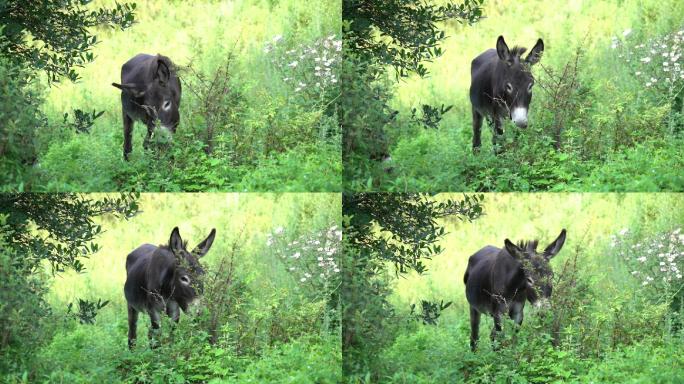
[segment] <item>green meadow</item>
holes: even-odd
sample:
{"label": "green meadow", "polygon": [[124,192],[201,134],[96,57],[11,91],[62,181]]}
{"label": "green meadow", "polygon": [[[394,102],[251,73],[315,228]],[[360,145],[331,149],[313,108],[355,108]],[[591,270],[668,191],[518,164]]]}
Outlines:
{"label": "green meadow", "polygon": [[[4,188],[43,191],[243,191],[339,191],[341,167],[339,151],[339,132],[334,111],[327,105],[336,92],[333,88],[311,90],[306,97],[284,78],[308,76],[311,69],[302,64],[298,73],[283,73],[285,52],[311,46],[331,35],[340,38],[340,13],[338,0],[317,2],[243,0],[229,1],[177,1],[143,0],[135,2],[135,25],[125,30],[103,27],[92,30],[98,41],[93,50],[95,60],[76,70],[81,78],[75,84],[65,79],[49,87],[44,80],[34,85],[44,100],[40,107],[49,123],[41,128],[32,127],[29,141],[36,154],[19,165],[7,160]],[[131,161],[125,162],[122,155],[123,137],[120,92],[110,84],[120,82],[121,65],[138,53],[161,54],[170,57],[178,68],[183,90],[180,107],[181,121],[172,141],[161,134],[155,134],[151,149],[145,152],[142,145],[146,127],[140,122],[135,123]],[[86,133],[62,128],[63,115],[74,110],[105,112]],[[116,1],[96,0],[88,7],[115,7]],[[205,153],[210,128],[213,132],[211,153]],[[18,140],[6,131],[6,141]]]}
{"label": "green meadow", "polygon": [[[684,5],[679,1],[546,1],[485,1],[482,19],[471,26],[448,21],[438,25],[448,38],[440,45],[444,55],[424,64],[429,74],[424,78],[415,75],[395,81],[390,72],[389,106],[399,112],[396,119],[384,128],[392,162],[373,165],[371,161],[350,172],[349,188],[397,191],[679,191],[684,185],[682,174],[683,90],[684,86],[683,56]],[[535,77],[528,129],[518,129],[510,120],[505,122],[502,154],[496,157],[491,142],[492,131],[485,121],[482,130],[482,147],[479,153],[472,152],[472,120],[469,96],[471,61],[482,52],[495,47],[498,35],[503,35],[509,46],[519,45],[531,49],[539,37],[545,44],[543,59],[531,69]],[[442,115],[435,129],[414,124],[410,111],[415,108],[420,118],[423,104],[435,107],[453,105],[452,109]],[[559,150],[554,149],[559,136]]]}
{"label": "green meadow", "polygon": [[[425,263],[428,271],[422,275],[411,273],[402,278],[391,279],[393,292],[391,300],[397,315],[384,321],[387,344],[378,354],[368,375],[356,378],[353,382],[414,383],[557,383],[566,382],[589,383],[678,383],[684,375],[684,361],[680,352],[684,344],[682,333],[682,288],[684,284],[680,273],[670,272],[683,267],[684,237],[681,232],[684,221],[684,199],[676,194],[586,194],[487,194],[483,203],[484,215],[471,223],[441,218],[446,231],[439,244],[444,251]],[[513,241],[540,239],[539,250],[557,237],[563,227],[568,233],[564,248],[550,261],[554,274],[550,310],[544,311],[525,305],[523,326],[516,335],[513,321],[506,317],[503,335],[497,341],[497,351],[488,338],[493,324],[491,316],[482,316],[479,349],[473,353],[469,346],[469,308],[465,295],[463,277],[469,256],[488,244],[502,248],[506,237]],[[442,310],[436,325],[427,325],[410,319],[409,307],[421,300],[453,302],[448,308]]]}
{"label": "green meadow", "polygon": [[[278,236],[290,242],[340,224],[340,197],[335,194],[256,194],[143,194],[138,201],[140,212],[130,220],[115,220],[107,216],[95,220],[104,229],[96,241],[101,249],[84,262],[85,269],[82,273],[68,272],[59,274],[49,280],[48,302],[52,310],[47,318],[30,320],[36,322],[33,337],[40,341],[35,350],[14,352],[27,358],[14,372],[3,372],[3,382],[138,383],[172,383],[202,382],[223,383],[292,382],[303,383],[333,383],[341,381],[339,327],[337,310],[327,302],[333,291],[312,293],[309,287],[291,272],[285,259],[278,255],[278,243],[272,244],[269,238]],[[217,232],[212,248],[200,261],[206,271],[203,297],[186,313],[182,313],[177,327],[164,314],[158,348],[150,349],[147,338],[150,317],[141,312],[138,323],[138,343],[132,351],[127,348],[127,311],[123,288],[126,277],[125,262],[127,254],[143,243],[167,244],[173,226],[178,226],[182,237],[191,249],[208,235],[213,227]],[[96,315],[92,324],[78,322],[77,311],[67,311],[68,303],[77,303],[78,299],[108,302]],[[295,248],[281,248],[290,256]]]}

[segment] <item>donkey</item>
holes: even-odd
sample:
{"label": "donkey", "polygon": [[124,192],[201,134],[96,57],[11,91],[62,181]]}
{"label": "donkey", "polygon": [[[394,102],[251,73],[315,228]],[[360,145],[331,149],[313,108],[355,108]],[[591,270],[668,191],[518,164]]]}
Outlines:
{"label": "donkey", "polygon": [[164,311],[177,323],[180,316],[180,309],[186,312],[190,303],[202,292],[203,288],[201,280],[204,270],[197,260],[208,252],[213,243],[216,231],[212,229],[208,237],[203,241],[190,253],[186,249],[187,242],[183,242],[177,226],[172,231],[168,244],[157,246],[150,244],[143,244],[128,255],[126,261],[127,278],[124,287],[124,291],[128,306],[128,343],[129,349],[134,347],[137,336],[137,321],[139,312],[147,312],[151,320],[151,326],[148,336],[151,340],[160,327],[160,312]]}
{"label": "donkey", "polygon": [[480,317],[482,313],[489,314],[494,318],[494,326],[490,337],[494,341],[497,333],[501,331],[501,316],[507,313],[519,327],[523,320],[523,310],[526,300],[538,308],[547,304],[552,292],[552,281],[553,273],[549,263],[550,259],[560,251],[566,239],[566,230],[563,229],[557,239],[547,246],[541,254],[537,252],[538,241],[521,242],[517,245],[506,238],[504,242],[505,247],[501,249],[490,245],[481,249],[470,257],[464,277],[466,296],[470,306],[471,337],[470,342],[471,350],[475,350],[478,342]]}
{"label": "donkey", "polygon": [[179,109],[181,98],[181,85],[172,61],[166,56],[159,55],[138,54],[123,65],[121,72],[121,84],[111,83],[115,87],[121,89],[121,96],[124,136],[123,154],[126,161],[132,149],[132,132],[135,120],[141,120],[147,127],[147,133],[143,146],[147,148],[158,119],[162,127],[174,134],[180,119]]}
{"label": "donkey", "polygon": [[496,49],[490,49],[477,56],[471,63],[471,75],[470,98],[472,106],[473,126],[473,150],[477,151],[481,145],[481,127],[484,116],[494,128],[492,143],[496,145],[497,140],[503,133],[503,120],[510,118],[518,127],[523,128],[527,127],[528,121],[527,115],[532,96],[532,88],[534,84],[534,79],[530,71],[531,66],[539,62],[544,50],[544,43],[540,38],[525,59],[520,58],[527,48],[521,47],[508,48],[503,36],[499,36],[496,45]]}

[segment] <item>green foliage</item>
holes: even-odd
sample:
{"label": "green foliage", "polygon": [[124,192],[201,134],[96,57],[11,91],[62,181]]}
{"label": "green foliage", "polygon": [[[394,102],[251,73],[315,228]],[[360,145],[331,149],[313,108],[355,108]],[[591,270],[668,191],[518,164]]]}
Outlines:
{"label": "green foliage", "polygon": [[447,38],[445,33],[437,24],[448,21],[471,24],[482,18],[482,8],[483,0],[466,0],[462,3],[448,2],[439,5],[426,2],[418,2],[403,0],[384,1],[380,7],[376,2],[365,0],[343,0],[342,17],[345,23],[345,39],[351,52],[361,55],[365,62],[369,60],[392,66],[396,71],[398,77],[405,77],[414,72],[423,78],[428,72],[424,64],[442,55],[440,44]]}
{"label": "green foliage", "polygon": [[[464,195],[462,199],[445,199],[439,202],[426,194],[359,193],[355,194],[343,194],[344,236],[344,261],[342,269],[343,333],[344,368],[345,374],[351,375],[367,371],[374,363],[377,353],[393,336],[392,330],[397,327],[391,323],[400,321],[388,300],[391,290],[391,266],[393,266],[395,278],[413,271],[420,275],[428,271],[424,263],[441,254],[443,249],[439,244],[440,239],[446,234],[445,229],[437,220],[446,218],[467,222],[477,219],[483,212],[482,207],[483,195]],[[449,304],[433,307],[423,303],[422,319],[434,323],[441,310],[448,308]]]}
{"label": "green foliage", "polygon": [[[128,219],[138,212],[137,194],[123,194],[119,197],[104,197],[100,199],[92,198],[86,195],[72,194],[39,194],[23,193],[21,194],[0,194],[0,213],[7,215],[7,225],[11,230],[7,241],[10,247],[21,256],[22,264],[29,270],[34,271],[39,269],[43,261],[49,262],[54,273],[72,269],[77,272],[82,272],[84,267],[80,259],[98,251],[99,247],[94,241],[102,232],[102,227],[94,222],[96,216],[110,215],[114,217]],[[41,231],[36,232],[30,230],[34,227]]]}
{"label": "green foliage", "polygon": [[93,47],[97,42],[97,36],[91,33],[93,28],[100,26],[118,27],[123,30],[132,26],[134,22],[135,3],[116,3],[115,8],[106,8],[90,9],[86,7],[92,0],[54,0],[32,3],[19,0],[5,0],[0,3],[0,25],[5,26],[0,33],[10,43],[2,46],[1,55],[13,59],[16,63],[46,72],[50,82],[56,82],[65,77],[75,82],[79,77],[74,68],[81,67],[94,60]]}
{"label": "green foliage", "polygon": [[34,350],[43,340],[44,335],[41,331],[40,325],[49,314],[49,307],[45,301],[44,296],[47,290],[48,281],[44,273],[32,271],[23,260],[21,255],[16,252],[11,246],[11,238],[15,235],[11,226],[7,225],[8,218],[7,214],[0,214],[0,278],[2,282],[2,288],[0,292],[0,327],[2,331],[0,335],[0,370],[3,380],[9,381],[11,371],[21,375],[25,369],[25,365]]}
{"label": "green foliage", "polygon": [[[414,73],[423,78],[429,73],[425,65],[444,54],[441,45],[447,39],[441,23],[451,21],[467,24],[475,23],[482,15],[482,0],[467,0],[460,4],[449,2],[438,5],[429,2],[395,1],[384,1],[381,7],[372,1],[344,0],[342,10],[344,41],[344,60],[341,71],[342,90],[340,103],[341,117],[340,121],[344,132],[342,153],[345,166],[344,182],[349,190],[371,190],[379,186],[381,181],[392,168],[392,164],[388,163],[391,141],[387,131],[396,127],[395,120],[399,111],[389,106],[392,95],[388,72],[393,68],[397,81]],[[452,107],[443,104],[439,107],[421,104],[422,115],[418,116],[416,108],[412,109],[410,120],[411,129],[434,128]]]}
{"label": "green foliage", "polygon": [[260,383],[264,382],[279,383],[338,383],[342,381],[342,356],[339,350],[339,337],[328,337],[318,341],[305,338],[271,349],[265,353],[263,359],[246,367],[245,371],[240,373],[237,377],[236,383]]}
{"label": "green foliage", "polygon": [[78,320],[82,324],[94,324],[95,318],[100,310],[106,306],[110,302],[107,300],[103,301],[100,299],[96,302],[79,298],[78,301],[78,307],[76,310],[73,303],[69,303],[67,307],[67,314]]}
{"label": "green foliage", "polygon": [[[3,191],[10,190],[22,190],[26,187],[24,183],[25,175],[29,171],[28,167],[33,163],[37,155],[36,140],[35,132],[47,128],[47,121],[40,109],[42,101],[42,93],[36,83],[35,79],[31,79],[28,72],[20,66],[13,63],[7,58],[0,56],[0,118],[3,122],[0,126],[0,187]],[[0,49],[5,45],[5,41],[0,38]]]}
{"label": "green foliage", "polygon": [[426,194],[381,194],[357,193],[359,194],[343,194],[344,215],[349,217],[350,221],[348,227],[350,231],[347,235],[350,245],[358,249],[364,257],[376,258],[393,263],[398,273],[405,273],[412,269],[420,274],[426,271],[423,261],[441,253],[442,249],[437,243],[445,233],[444,228],[437,223],[438,218],[455,217],[464,221],[471,221],[478,218],[483,213],[481,204],[485,195],[464,195],[462,200],[435,201]]}
{"label": "green foliage", "polygon": [[387,129],[393,125],[396,113],[388,104],[391,93],[391,83],[383,77],[384,73],[382,66],[363,61],[345,48],[345,58],[341,66],[341,85],[343,97],[339,99],[340,123],[343,128],[342,157],[344,168],[345,189],[349,189],[347,183],[352,182],[352,190],[363,189],[366,183],[373,185],[375,178],[381,178],[384,171],[374,163],[369,163],[367,159],[384,160],[388,155],[389,142],[385,133]]}
{"label": "green foliage", "polygon": [[[62,382],[85,383],[94,381],[103,382],[115,382],[116,368],[112,363],[122,358],[125,352],[119,345],[116,335],[112,329],[106,329],[88,326],[81,326],[56,333],[50,343],[38,352],[36,359],[39,363],[36,374],[38,380],[44,382]],[[95,355],[98,359],[92,359]]]}
{"label": "green foliage", "polygon": [[627,230],[622,231],[614,236],[612,245],[619,258],[623,261],[633,277],[641,287],[639,291],[640,295],[656,304],[665,304],[671,307],[671,327],[680,329],[684,323],[684,236],[681,232],[681,226],[673,230],[646,236],[631,233]]}

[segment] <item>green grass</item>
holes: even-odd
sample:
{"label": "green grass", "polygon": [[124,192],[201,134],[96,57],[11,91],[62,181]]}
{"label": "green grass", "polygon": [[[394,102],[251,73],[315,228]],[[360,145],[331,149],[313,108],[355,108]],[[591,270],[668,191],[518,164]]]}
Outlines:
{"label": "green grass", "polygon": [[[95,61],[78,71],[81,78],[77,83],[64,82],[46,89],[43,110],[52,124],[51,128],[37,133],[38,157],[27,177],[15,181],[25,189],[55,191],[113,191],[128,190],[151,191],[239,191],[245,189],[267,191],[335,191],[340,189],[341,160],[330,155],[331,147],[339,148],[337,134],[322,136],[313,133],[329,124],[330,117],[322,114],[320,108],[293,101],[292,91],[273,61],[277,54],[264,52],[264,46],[276,36],[283,35],[284,49],[294,48],[332,34],[340,36],[340,10],[338,1],[315,2],[242,0],[225,2],[207,1],[190,2],[149,0],[136,2],[136,25],[124,31],[102,28],[94,30],[99,42],[94,49]],[[121,64],[139,53],[168,55],[179,68],[184,91],[181,102],[181,120],[175,139],[167,153],[144,152],[142,146],[145,128],[139,121],[135,124],[131,162],[125,163],[122,154],[123,133],[119,91],[110,84],[120,81]],[[229,85],[235,100],[231,105],[229,119],[220,122],[215,134],[216,149],[210,157],[201,153],[206,123],[200,113],[197,99],[188,87],[191,72],[182,68],[189,66],[210,76],[230,57]],[[78,134],[57,128],[64,114],[74,109],[105,111],[95,122],[90,134]],[[283,162],[295,164],[277,172],[270,169]],[[310,183],[303,174],[318,174],[319,182]],[[93,6],[113,6],[115,1],[94,1]]]}
{"label": "green grass", "polygon": [[[684,7],[681,2],[626,1],[576,2],[531,0],[512,2],[485,2],[484,19],[470,27],[448,22],[442,25],[448,38],[442,45],[444,55],[425,65],[429,72],[427,79],[413,76],[398,82],[392,89],[391,106],[399,111],[399,121],[386,127],[393,162],[392,172],[370,171],[356,173],[357,180],[348,180],[351,188],[396,191],[546,191],[680,191],[684,186],[683,180],[678,176],[683,168],[678,156],[682,141],[681,133],[672,135],[667,122],[671,107],[661,100],[662,95],[646,87],[634,74],[635,70],[618,55],[625,52],[611,48],[611,39],[616,36],[631,46],[681,29],[684,24]],[[544,39],[545,49],[541,64],[532,68],[537,79],[529,116],[530,126],[515,140],[512,133],[516,129],[510,121],[506,122],[507,137],[506,154],[496,157],[491,146],[491,131],[485,123],[482,132],[482,151],[472,154],[471,108],[468,94],[471,60],[485,50],[494,47],[498,35],[503,35],[510,46],[519,45],[531,48],[539,37]],[[547,77],[541,65],[559,73],[579,47],[583,53],[578,70],[578,85],[572,89],[582,94],[574,99],[578,105],[564,125],[563,149],[556,154],[550,145],[552,119],[563,110],[548,110],[550,100],[540,88],[541,81]],[[443,118],[437,129],[421,128],[407,121],[413,107],[419,110],[422,104],[455,106]],[[628,29],[633,30],[626,38],[622,33]],[[630,180],[637,174],[639,180]]]}

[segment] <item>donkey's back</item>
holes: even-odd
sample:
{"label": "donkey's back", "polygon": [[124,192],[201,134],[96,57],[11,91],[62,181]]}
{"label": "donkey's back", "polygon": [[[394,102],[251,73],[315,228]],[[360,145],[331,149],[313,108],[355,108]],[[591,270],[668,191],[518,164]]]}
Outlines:
{"label": "donkey's back", "polygon": [[488,49],[473,60],[471,64],[471,75],[470,98],[473,108],[487,114],[492,114],[491,95],[493,95],[492,82],[494,71],[498,58],[497,54],[495,49]]}

